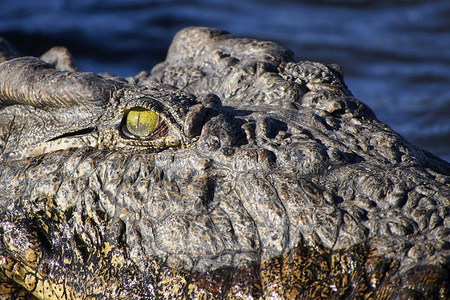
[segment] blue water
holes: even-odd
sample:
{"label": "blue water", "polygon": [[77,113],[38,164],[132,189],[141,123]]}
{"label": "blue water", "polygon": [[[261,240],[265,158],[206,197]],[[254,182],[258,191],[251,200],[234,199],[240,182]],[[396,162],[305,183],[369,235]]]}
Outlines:
{"label": "blue water", "polygon": [[246,1],[214,0],[183,1],[105,0],[62,1],[52,0],[2,0],[0,4],[0,34],[13,42],[26,54],[40,55],[52,45],[63,45],[68,47],[74,55],[81,71],[108,72],[123,76],[135,75],[142,70],[150,70],[152,66],[164,59],[166,51],[174,34],[183,27],[195,25],[221,28],[229,31],[235,35],[275,41],[295,51],[298,60],[313,60],[340,64],[343,68],[346,81],[356,98],[369,105],[379,118],[410,141],[450,162],[450,1],[389,0],[310,0]]}

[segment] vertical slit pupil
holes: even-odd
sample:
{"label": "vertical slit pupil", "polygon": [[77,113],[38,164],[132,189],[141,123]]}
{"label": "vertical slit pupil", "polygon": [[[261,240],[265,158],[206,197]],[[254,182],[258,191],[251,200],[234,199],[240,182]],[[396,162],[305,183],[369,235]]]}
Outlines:
{"label": "vertical slit pupil", "polygon": [[160,119],[159,115],[155,112],[141,107],[132,108],[128,113],[126,120],[126,127],[129,132],[134,135],[138,137],[144,137],[148,135],[154,131],[160,123]]}

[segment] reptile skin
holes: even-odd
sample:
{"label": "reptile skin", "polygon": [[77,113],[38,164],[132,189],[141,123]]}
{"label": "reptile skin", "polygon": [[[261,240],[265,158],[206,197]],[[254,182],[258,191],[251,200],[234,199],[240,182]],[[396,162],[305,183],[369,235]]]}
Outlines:
{"label": "reptile skin", "polygon": [[[121,78],[110,75],[78,72],[67,50],[56,47],[40,57],[15,57],[6,41],[1,40],[0,99],[0,299],[7,299],[261,299],[450,299],[449,277],[450,253],[450,164],[410,143],[377,119],[368,107],[354,98],[346,86],[339,66],[306,61],[295,62],[292,52],[274,43],[236,38],[221,30],[202,28],[188,28],[176,34],[165,61],[155,66],[151,73],[143,72],[132,78]],[[128,127],[128,117],[149,110],[159,116],[157,129],[147,136],[138,136]]]}

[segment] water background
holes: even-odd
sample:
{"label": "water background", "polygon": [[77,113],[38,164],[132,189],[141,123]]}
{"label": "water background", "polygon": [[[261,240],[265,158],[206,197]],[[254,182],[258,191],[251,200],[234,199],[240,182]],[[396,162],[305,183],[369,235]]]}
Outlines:
{"label": "water background", "polygon": [[24,54],[39,56],[54,45],[66,46],[73,54],[81,71],[108,72],[122,76],[132,76],[143,70],[150,70],[156,63],[163,61],[170,42],[177,31],[188,26],[205,26],[225,29],[237,36],[248,37],[275,41],[295,51],[297,60],[315,60],[327,63],[337,63],[342,66],[346,82],[355,96],[373,109],[379,119],[412,142],[450,162],[450,0],[427,1],[421,0],[281,0],[274,1],[264,0],[200,0],[196,1],[156,0],[152,1],[136,0],[0,0],[0,35],[11,41]]}

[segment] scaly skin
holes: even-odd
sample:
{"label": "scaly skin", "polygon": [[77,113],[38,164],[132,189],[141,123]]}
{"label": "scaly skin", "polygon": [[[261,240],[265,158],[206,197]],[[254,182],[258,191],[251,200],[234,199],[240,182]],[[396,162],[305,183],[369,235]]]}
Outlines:
{"label": "scaly skin", "polygon": [[[143,73],[127,79],[76,72],[67,51],[59,48],[41,58],[48,62],[29,57],[8,60],[0,65],[0,271],[0,298],[75,299],[103,298],[110,299],[192,299],[326,298],[371,299],[414,298],[449,299],[450,165],[409,143],[376,118],[369,108],[354,98],[345,85],[339,67],[310,62],[294,62],[290,51],[273,43],[234,38],[223,31],[203,28],[188,28],[177,34],[170,48],[166,61],[156,66],[151,74]],[[163,120],[157,132],[145,139],[131,135],[124,129],[127,113],[135,107],[148,108],[158,113]]]}

